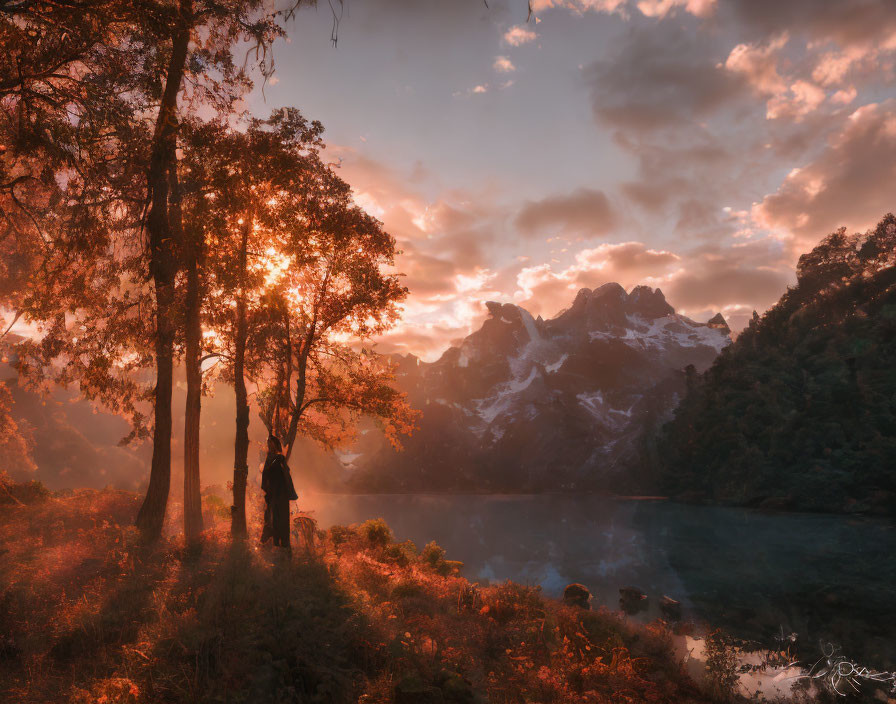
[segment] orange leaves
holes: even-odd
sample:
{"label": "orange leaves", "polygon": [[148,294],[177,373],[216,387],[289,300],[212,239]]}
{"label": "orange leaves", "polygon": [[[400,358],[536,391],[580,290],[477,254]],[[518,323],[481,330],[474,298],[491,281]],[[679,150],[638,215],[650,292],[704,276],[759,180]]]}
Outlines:
{"label": "orange leaves", "polygon": [[[319,157],[321,125],[307,122],[296,109],[275,111],[268,120],[251,119],[245,132],[218,125],[197,127],[193,145],[184,156],[223,196],[186,205],[186,215],[202,228],[213,222],[216,246],[208,251],[207,325],[217,332],[218,345],[235,358],[244,359],[245,375],[258,385],[257,398],[265,424],[291,447],[298,435],[305,435],[328,447],[338,447],[351,441],[356,420],[365,415],[381,420],[391,441],[411,431],[415,418],[403,398],[391,387],[392,371],[378,354],[361,349],[371,337],[389,328],[398,317],[397,304],[408,294],[395,275],[386,271],[395,256],[395,241],[380,224],[353,203],[349,186]],[[232,227],[232,223],[244,220],[250,212],[252,227]],[[232,373],[225,363],[224,377]]]}
{"label": "orange leaves", "polygon": [[127,678],[114,678],[101,679],[94,682],[89,690],[79,688],[75,689],[71,700],[72,704],[136,704],[140,697],[140,689],[133,681]]}
{"label": "orange leaves", "polygon": [[[134,501],[122,492],[87,492],[0,515],[0,540],[29,533],[25,528],[32,521],[38,532],[14,556],[19,567],[13,585],[24,607],[16,611],[16,637],[28,632],[27,648],[42,647],[25,655],[30,666],[39,661],[49,675],[28,683],[30,700],[117,704],[192,700],[196,686],[211,699],[225,699],[254,685],[259,668],[284,674],[284,687],[294,687],[293,673],[318,679],[345,661],[347,677],[339,669],[329,691],[345,693],[339,700],[390,703],[397,683],[414,679],[422,692],[440,690],[445,700],[571,704],[672,703],[701,700],[662,644],[666,634],[660,623],[647,628],[624,621],[611,612],[575,610],[543,596],[538,589],[510,583],[489,586],[475,585],[438,567],[446,555],[434,545],[417,551],[411,543],[396,543],[388,526],[378,520],[356,527],[335,527],[327,531],[314,558],[272,564],[264,551],[232,551],[227,540],[209,536],[201,555],[190,555],[175,542],[148,555],[121,524],[133,513]],[[66,680],[62,669],[47,671],[61,657],[77,679]],[[104,668],[74,667],[96,659]],[[16,521],[11,518],[25,510],[35,512]]]}

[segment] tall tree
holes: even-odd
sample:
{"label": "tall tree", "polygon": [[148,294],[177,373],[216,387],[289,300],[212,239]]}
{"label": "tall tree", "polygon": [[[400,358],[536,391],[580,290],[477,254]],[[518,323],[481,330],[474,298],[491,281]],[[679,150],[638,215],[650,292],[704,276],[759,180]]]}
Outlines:
{"label": "tall tree", "polygon": [[203,351],[203,357],[223,359],[222,376],[233,384],[236,397],[236,423],[233,488],[234,494],[233,533],[240,536],[246,533],[245,498],[247,484],[250,410],[246,379],[246,357],[250,334],[250,322],[269,277],[269,268],[277,256],[277,230],[300,227],[300,204],[311,184],[312,163],[320,166],[318,152],[322,128],[319,123],[309,123],[294,108],[277,111],[267,120],[250,119],[242,132],[221,124],[205,124],[190,132],[183,155],[192,194],[187,200],[187,222],[199,241],[205,242],[210,253],[201,305],[212,345]]}
{"label": "tall tree", "polygon": [[[171,182],[177,179],[176,141],[179,124],[177,102],[184,76],[191,32],[194,22],[192,0],[179,0],[178,11],[172,22],[169,60],[161,78],[165,85],[156,118],[147,177],[147,187],[150,204],[146,220],[149,268],[155,295],[155,342],[156,382],[155,386],[153,450],[148,490],[137,517],[137,526],[152,538],[161,533],[170,486],[171,446],[175,327],[174,315],[175,279],[178,269],[178,250],[182,245],[182,225],[178,218],[178,210],[169,203]],[[185,497],[185,525],[193,525],[190,515],[192,508]]]}
{"label": "tall tree", "polygon": [[392,367],[369,347],[369,341],[395,324],[399,303],[408,295],[392,268],[396,251],[394,238],[383,229],[381,223],[353,203],[349,186],[330,168],[320,166],[312,176],[315,187],[302,205],[302,228],[282,231],[279,252],[290,264],[280,270],[267,300],[263,328],[255,342],[259,349],[254,358],[261,360],[259,400],[265,425],[283,438],[288,458],[300,433],[330,448],[346,442],[358,417],[364,414],[381,422],[389,439],[397,444],[399,435],[410,432],[415,416],[400,393],[393,388]]}
{"label": "tall tree", "polygon": [[[4,38],[11,33],[20,56],[3,64],[0,100],[10,128],[2,135],[4,167],[22,132],[59,155],[38,178],[49,194],[31,199],[41,206],[54,198],[65,206],[36,213],[27,209],[20,221],[34,224],[33,235],[16,244],[16,252],[37,253],[37,263],[15,307],[29,319],[48,321],[53,333],[39,351],[42,358],[66,356],[69,362],[61,378],[77,382],[87,391],[128,409],[154,436],[149,489],[136,521],[148,538],[161,534],[170,484],[173,369],[179,330],[186,325],[175,306],[179,273],[194,250],[187,246],[179,207],[178,142],[184,108],[197,112],[203,106],[230,115],[235,99],[251,85],[247,67],[234,61],[234,46],[248,41],[263,74],[271,69],[268,50],[284,17],[261,0],[142,0],[138,3],[45,1],[0,4]],[[125,402],[113,397],[121,368],[146,364],[145,342],[149,341],[156,382],[152,385],[152,421],[148,424],[138,408],[146,399],[137,383]],[[50,36],[58,38],[65,62],[23,74],[17,60],[28,53],[28,39],[40,38],[56,17],[73,20]],[[198,450],[189,442],[186,521],[191,538],[196,534],[198,505]],[[112,323],[133,324],[134,300],[147,303],[146,292],[152,305],[151,328],[141,319],[132,334],[108,329]],[[13,202],[21,200],[25,182],[14,165],[5,169],[13,178],[0,184]],[[115,311],[99,329],[71,333],[86,320],[103,320],[93,305]],[[189,374],[191,419],[197,416],[196,374]],[[197,316],[191,316],[189,356],[196,353]],[[59,266],[60,252],[74,253],[75,267]],[[74,362],[72,358],[88,349],[104,358]],[[54,263],[53,278],[42,274],[47,259]],[[104,391],[98,381],[104,371],[111,377]],[[57,320],[59,309],[69,309],[69,318]],[[8,229],[20,237],[23,228],[12,224]],[[105,219],[115,220],[115,227],[102,227]],[[85,199],[79,189],[96,197]],[[77,375],[90,375],[84,384]]]}
{"label": "tall tree", "polygon": [[234,475],[234,535],[245,534],[245,495],[248,467],[249,385],[256,387],[265,424],[286,440],[288,453],[300,431],[330,447],[344,440],[357,415],[372,414],[397,434],[408,431],[413,417],[402,396],[392,388],[391,367],[381,358],[358,344],[391,326],[397,314],[396,304],[407,294],[394,273],[387,273],[395,253],[394,239],[352,202],[350,189],[320,158],[322,126],[307,122],[296,109],[277,110],[268,120],[250,120],[243,132],[208,123],[190,134],[184,151],[185,183],[196,182],[185,202],[188,227],[202,228],[209,255],[203,307],[208,339],[215,345],[202,354],[219,357],[223,377],[233,384],[237,400]]}

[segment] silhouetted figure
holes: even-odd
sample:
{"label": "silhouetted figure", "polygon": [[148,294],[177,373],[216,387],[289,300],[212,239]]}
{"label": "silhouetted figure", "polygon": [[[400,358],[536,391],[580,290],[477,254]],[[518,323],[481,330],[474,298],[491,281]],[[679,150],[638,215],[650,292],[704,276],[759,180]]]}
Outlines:
{"label": "silhouetted figure", "polygon": [[290,513],[289,502],[298,498],[296,494],[288,466],[282,452],[282,446],[278,438],[272,435],[268,439],[268,454],[262,473],[261,487],[265,494],[266,507],[265,516],[265,524],[262,535],[262,542],[266,542],[269,536],[273,537],[274,545],[290,549],[289,517]]}

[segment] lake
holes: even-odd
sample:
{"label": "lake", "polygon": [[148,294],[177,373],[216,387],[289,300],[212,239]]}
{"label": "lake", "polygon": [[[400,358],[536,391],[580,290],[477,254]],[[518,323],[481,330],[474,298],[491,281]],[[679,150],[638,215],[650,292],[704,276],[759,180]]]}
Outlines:
{"label": "lake", "polygon": [[659,617],[658,601],[664,594],[682,602],[685,618],[704,626],[720,626],[737,636],[771,646],[778,629],[798,633],[803,655],[817,653],[819,640],[841,645],[845,654],[870,667],[896,669],[896,560],[896,524],[885,520],[810,514],[767,514],[744,509],[684,505],[654,500],[618,500],[587,495],[490,496],[474,495],[354,495],[304,494],[298,504],[325,528],[335,524],[354,524],[373,517],[384,517],[399,540],[411,539],[420,547],[433,539],[448,551],[447,558],[464,561],[463,575],[474,581],[513,581],[542,587],[547,594],[558,597],[569,582],[581,582],[594,593],[594,602],[618,609],[619,587],[632,585],[649,595],[648,609],[640,618]]}

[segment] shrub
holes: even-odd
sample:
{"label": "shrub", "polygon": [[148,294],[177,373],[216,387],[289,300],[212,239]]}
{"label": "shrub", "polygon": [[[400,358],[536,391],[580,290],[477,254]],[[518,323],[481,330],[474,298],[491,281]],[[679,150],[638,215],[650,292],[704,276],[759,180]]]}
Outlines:
{"label": "shrub", "polygon": [[207,494],[202,497],[205,510],[220,520],[229,520],[231,517],[231,510],[230,506],[224,499],[214,494]]}
{"label": "shrub", "polygon": [[430,541],[423,549],[420,556],[422,561],[431,567],[435,568],[440,562],[444,562],[445,550],[434,541]]}
{"label": "shrub", "polygon": [[4,471],[0,473],[0,505],[19,504],[31,504],[38,503],[47,499],[52,494],[39,480],[33,480],[22,483],[17,483],[11,480],[6,472]]}
{"label": "shrub", "polygon": [[329,539],[338,553],[341,546],[352,541],[353,539],[357,538],[357,533],[353,528],[340,525],[333,525],[327,532]]}
{"label": "shrub", "polygon": [[484,605],[479,613],[486,614],[492,619],[501,624],[505,624],[516,619],[526,620],[545,617],[545,606],[540,587],[530,587],[508,581],[500,585],[483,590]]}
{"label": "shrub", "polygon": [[367,541],[370,545],[378,547],[384,547],[393,541],[393,533],[383,518],[377,518],[368,520],[360,526],[360,533]]}
{"label": "shrub", "polygon": [[386,546],[383,552],[385,559],[401,567],[407,567],[416,556],[417,553],[415,544],[411,541],[406,541],[402,543],[393,543]]}
{"label": "shrub", "polygon": [[445,558],[446,551],[433,540],[425,546],[421,552],[420,557],[421,561],[424,565],[438,574],[445,577],[457,574],[463,566],[462,562],[447,560]]}

